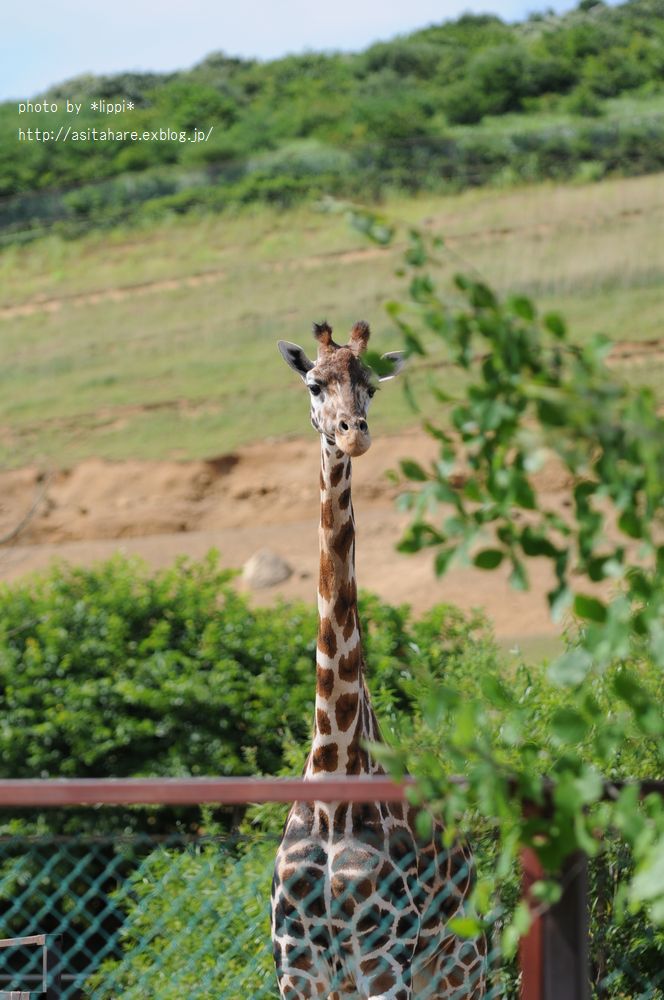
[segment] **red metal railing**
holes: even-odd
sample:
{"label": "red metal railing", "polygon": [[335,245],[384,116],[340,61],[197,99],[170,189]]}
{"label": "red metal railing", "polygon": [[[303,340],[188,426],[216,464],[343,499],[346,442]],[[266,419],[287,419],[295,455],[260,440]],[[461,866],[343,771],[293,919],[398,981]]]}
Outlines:
{"label": "red metal railing", "polygon": [[412,778],[398,784],[387,777],[366,777],[323,778],[315,781],[285,778],[142,778],[108,779],[0,779],[0,807],[43,807],[140,804],[145,805],[174,805],[229,804],[306,801],[315,797],[316,801],[335,802],[405,801],[405,788],[412,783]]}

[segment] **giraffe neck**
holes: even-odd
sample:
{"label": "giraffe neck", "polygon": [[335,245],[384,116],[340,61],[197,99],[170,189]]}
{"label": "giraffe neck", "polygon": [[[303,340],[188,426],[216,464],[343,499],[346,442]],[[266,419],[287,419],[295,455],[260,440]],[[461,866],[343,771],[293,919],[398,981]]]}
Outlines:
{"label": "giraffe neck", "polygon": [[380,737],[363,676],[363,661],[355,573],[355,527],[351,495],[351,459],[321,435],[321,512],[319,532],[320,548],[320,565],[318,589],[319,618],[316,663],[316,708],[312,751],[305,770],[307,778],[331,774],[354,774],[375,772],[376,768],[361,745],[363,739],[374,740]]}

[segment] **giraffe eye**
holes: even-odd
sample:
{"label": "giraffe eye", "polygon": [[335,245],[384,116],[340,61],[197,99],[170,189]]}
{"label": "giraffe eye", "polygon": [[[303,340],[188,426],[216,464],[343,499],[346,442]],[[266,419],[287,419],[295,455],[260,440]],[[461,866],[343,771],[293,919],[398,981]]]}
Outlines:
{"label": "giraffe eye", "polygon": [[370,398],[372,398],[375,394],[377,390],[376,386],[371,385],[367,387],[367,391]]}
{"label": "giraffe eye", "polygon": [[310,391],[313,396],[318,396],[321,392],[321,386],[315,383],[312,383],[308,385]]}

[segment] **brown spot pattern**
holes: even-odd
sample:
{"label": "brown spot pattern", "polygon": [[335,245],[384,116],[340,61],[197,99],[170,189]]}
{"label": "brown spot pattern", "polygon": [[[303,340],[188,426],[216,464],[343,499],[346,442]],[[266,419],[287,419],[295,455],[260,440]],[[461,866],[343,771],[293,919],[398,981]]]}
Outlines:
{"label": "brown spot pattern", "polygon": [[345,564],[349,554],[351,546],[354,540],[354,524],[350,517],[341,528],[333,542],[333,548],[335,552],[339,557]]}
{"label": "brown spot pattern", "polygon": [[[345,471],[346,467],[344,463],[339,463],[333,467],[330,473],[330,482],[332,487],[338,486]],[[342,454],[340,451],[337,456]]]}
{"label": "brown spot pattern", "polygon": [[396,985],[396,974],[391,970],[386,970],[373,979],[371,983],[371,987],[372,993],[379,994],[387,992]]}
{"label": "brown spot pattern", "polygon": [[344,732],[349,728],[355,717],[357,711],[358,701],[358,696],[357,692],[341,694],[336,701],[335,710],[335,716],[337,725],[340,731]]}
{"label": "brown spot pattern", "polygon": [[304,971],[310,971],[313,967],[313,963],[310,950],[307,948],[302,951],[302,945],[299,945],[294,951],[296,957],[291,958],[289,957],[289,964],[294,968]]}
{"label": "brown spot pattern", "polygon": [[338,669],[340,679],[350,682],[358,680],[361,661],[361,647],[359,641],[349,653],[340,657]]}
{"label": "brown spot pattern", "polygon": [[335,657],[337,650],[337,642],[335,633],[331,622],[329,618],[325,617],[320,620],[318,638],[318,648],[326,655],[331,658]]}
{"label": "brown spot pattern", "polygon": [[338,764],[338,749],[336,744],[326,744],[315,749],[312,756],[313,770],[329,772],[336,771]]}
{"label": "brown spot pattern", "polygon": [[324,698],[329,698],[333,691],[335,675],[333,670],[321,667],[317,667],[317,693]]}
{"label": "brown spot pattern", "polygon": [[332,499],[328,499],[321,504],[321,525],[324,530],[328,531],[332,531],[334,527],[334,513]]}
{"label": "brown spot pattern", "polygon": [[376,804],[372,803],[356,803],[352,805],[353,821],[353,829],[364,831],[368,829],[380,830],[382,827],[382,819],[380,810]]}
{"label": "brown spot pattern", "polygon": [[355,775],[369,772],[369,761],[367,752],[359,745],[364,735],[360,717],[358,720],[351,744],[348,748],[348,757],[346,773],[350,775]]}
{"label": "brown spot pattern", "polygon": [[349,486],[340,494],[338,502],[340,508],[344,510],[349,506],[351,495],[351,491]]}
{"label": "brown spot pattern", "polygon": [[331,723],[327,714],[321,709],[317,709],[316,718],[317,716],[317,729],[320,734],[325,735],[331,735]]}
{"label": "brown spot pattern", "polygon": [[349,806],[345,804],[336,806],[333,819],[333,828],[336,833],[344,833],[346,828],[347,812]]}
{"label": "brown spot pattern", "polygon": [[[350,615],[354,626],[354,614],[350,613],[354,611],[357,597],[355,580],[351,580],[343,583],[339,586],[336,600],[334,606],[334,614],[338,625],[342,628],[346,626]],[[349,635],[344,635],[344,638],[349,638]]]}
{"label": "brown spot pattern", "polygon": [[331,599],[334,576],[334,565],[332,557],[328,551],[321,551],[319,573],[319,594],[326,600]]}
{"label": "brown spot pattern", "polygon": [[359,634],[359,627],[357,611],[354,606],[346,618],[342,631],[343,638],[347,641],[356,630]]}

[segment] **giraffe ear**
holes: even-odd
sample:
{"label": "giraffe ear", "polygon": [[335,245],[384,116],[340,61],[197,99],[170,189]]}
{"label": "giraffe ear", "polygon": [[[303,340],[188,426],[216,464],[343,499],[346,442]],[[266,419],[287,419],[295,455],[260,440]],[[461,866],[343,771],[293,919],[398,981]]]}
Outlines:
{"label": "giraffe ear", "polygon": [[286,363],[304,379],[308,371],[314,367],[314,363],[306,355],[302,348],[295,344],[284,341],[279,341],[277,346]]}
{"label": "giraffe ear", "polygon": [[370,328],[368,323],[364,321],[357,321],[354,325],[351,331],[349,345],[355,354],[359,355],[367,350],[368,343],[370,336]]}
{"label": "giraffe ear", "polygon": [[406,363],[405,352],[401,351],[394,351],[383,354],[382,359],[393,362],[393,369],[390,374],[379,377],[379,382],[383,382],[391,379],[397,376],[403,369]]}

